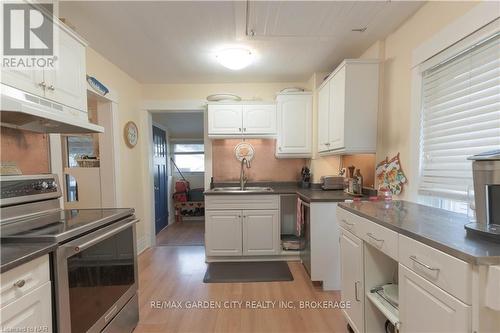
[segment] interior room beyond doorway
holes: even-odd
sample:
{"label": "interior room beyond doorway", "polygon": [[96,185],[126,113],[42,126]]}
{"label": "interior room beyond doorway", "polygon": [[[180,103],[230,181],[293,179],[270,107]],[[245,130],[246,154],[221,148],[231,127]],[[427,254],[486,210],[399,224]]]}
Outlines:
{"label": "interior room beyond doorway", "polygon": [[[162,206],[168,209],[167,225],[163,228],[156,225],[156,246],[204,245],[204,200],[203,196],[205,172],[204,121],[204,115],[202,111],[165,111],[152,114],[153,127],[153,144],[156,144],[155,133],[161,132],[165,133],[166,154],[164,158],[167,168],[166,184],[167,192],[165,198],[156,194],[161,192],[156,187],[161,186],[155,177],[155,217],[161,214]],[[155,158],[155,172],[159,161]]]}

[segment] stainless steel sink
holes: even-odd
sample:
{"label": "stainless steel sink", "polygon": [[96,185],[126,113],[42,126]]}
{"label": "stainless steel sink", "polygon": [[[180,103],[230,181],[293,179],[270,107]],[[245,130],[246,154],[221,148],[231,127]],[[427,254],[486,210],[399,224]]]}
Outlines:
{"label": "stainless steel sink", "polygon": [[217,187],[211,190],[215,192],[238,193],[242,193],[261,192],[273,192],[274,190],[270,187],[256,187],[248,186],[243,189],[243,190],[239,187]]}

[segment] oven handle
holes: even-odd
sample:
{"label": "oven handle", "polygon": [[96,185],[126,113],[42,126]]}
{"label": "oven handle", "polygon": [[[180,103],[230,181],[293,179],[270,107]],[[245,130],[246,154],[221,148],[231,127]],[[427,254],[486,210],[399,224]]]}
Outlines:
{"label": "oven handle", "polygon": [[82,243],[72,242],[62,245],[65,248],[72,248],[75,253],[82,251],[98,243],[103,240],[112,236],[126,229],[139,222],[139,219],[135,219],[133,220],[102,234],[96,237],[89,241]]}

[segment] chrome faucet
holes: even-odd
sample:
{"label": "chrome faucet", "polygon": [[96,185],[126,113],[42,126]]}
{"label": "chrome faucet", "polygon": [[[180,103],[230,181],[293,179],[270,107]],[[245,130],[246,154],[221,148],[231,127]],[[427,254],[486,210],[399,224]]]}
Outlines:
{"label": "chrome faucet", "polygon": [[244,166],[246,165],[247,168],[250,168],[250,161],[249,161],[245,158],[244,157],[241,161],[240,180],[240,189],[243,191],[248,180],[248,179],[245,175],[245,171]]}

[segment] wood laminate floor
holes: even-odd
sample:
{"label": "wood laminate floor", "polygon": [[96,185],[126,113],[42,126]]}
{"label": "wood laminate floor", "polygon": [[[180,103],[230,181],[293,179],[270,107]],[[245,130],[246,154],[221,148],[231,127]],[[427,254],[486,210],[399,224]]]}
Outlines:
{"label": "wood laminate floor", "polygon": [[[275,332],[346,332],[346,323],[339,309],[300,309],[301,301],[339,301],[339,292],[324,292],[313,286],[301,264],[297,262],[290,262],[289,266],[295,281],[285,282],[206,284],[202,282],[206,268],[203,246],[159,246],[147,250],[139,256],[139,293],[140,321],[134,333],[207,332],[256,332],[260,333]],[[221,305],[222,309],[206,308],[186,308],[197,301],[214,301],[213,306]],[[275,307],[251,309],[251,306],[262,306],[271,301],[283,301],[285,305],[296,308],[286,309],[276,303]],[[233,302],[233,309],[224,308],[224,301]],[[241,308],[236,302],[242,302]],[[256,301],[261,303],[246,303]]]}
{"label": "wood laminate floor", "polygon": [[158,233],[157,238],[157,246],[161,246],[200,245],[204,245],[204,220],[200,220],[198,221],[192,221],[176,222],[168,226]]}

